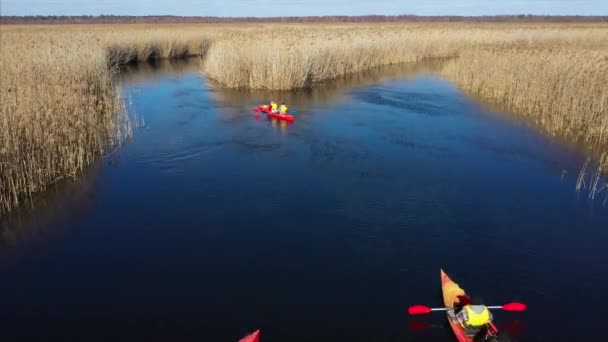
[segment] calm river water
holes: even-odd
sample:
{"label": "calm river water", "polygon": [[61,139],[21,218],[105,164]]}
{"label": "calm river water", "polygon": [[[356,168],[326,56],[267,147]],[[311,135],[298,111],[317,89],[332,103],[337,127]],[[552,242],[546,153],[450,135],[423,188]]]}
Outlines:
{"label": "calm river water", "polygon": [[[594,201],[575,191],[576,176],[585,158],[581,153],[501,114],[486,108],[425,68],[392,67],[356,75],[304,91],[285,93],[231,91],[214,88],[192,65],[168,64],[133,69],[124,75],[124,96],[142,122],[130,141],[75,182],[61,184],[18,213],[2,219],[0,253],[0,341],[232,341],[257,328],[263,329],[263,341],[454,341],[443,314],[412,319],[406,315],[410,304],[441,306],[439,268],[444,268],[464,289],[495,305],[517,300],[529,304],[528,312],[517,314],[494,312],[497,325],[511,330],[520,341],[574,340],[605,336],[608,271],[608,209],[603,204],[605,193]],[[297,111],[294,125],[254,117],[252,108],[270,99],[285,101]],[[430,325],[425,331],[411,331],[407,326],[421,321]]]}

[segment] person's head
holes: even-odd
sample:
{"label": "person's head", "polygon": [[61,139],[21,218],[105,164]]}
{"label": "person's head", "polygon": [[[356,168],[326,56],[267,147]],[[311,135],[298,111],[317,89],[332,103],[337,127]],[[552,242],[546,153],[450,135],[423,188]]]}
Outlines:
{"label": "person's head", "polygon": [[473,296],[471,300],[471,305],[484,305],[483,299],[479,296]]}
{"label": "person's head", "polygon": [[284,106],[286,104],[283,102],[281,102],[281,105]]}

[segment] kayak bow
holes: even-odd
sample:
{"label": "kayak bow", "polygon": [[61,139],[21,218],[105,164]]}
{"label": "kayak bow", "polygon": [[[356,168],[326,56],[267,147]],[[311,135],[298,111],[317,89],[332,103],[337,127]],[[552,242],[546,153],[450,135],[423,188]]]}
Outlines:
{"label": "kayak bow", "polygon": [[[445,307],[449,310],[454,310],[454,305],[459,304],[460,300],[459,297],[466,297],[465,291],[456,283],[442,270],[440,270],[441,278],[441,284],[444,302]],[[451,328],[459,342],[472,342],[473,338],[467,336],[463,327],[459,323],[452,319],[448,313],[448,320]],[[494,337],[498,332],[497,328],[490,322],[488,328],[491,332]]]}
{"label": "kayak bow", "polygon": [[260,330],[256,330],[256,331],[245,337],[238,342],[259,342],[260,340]]}

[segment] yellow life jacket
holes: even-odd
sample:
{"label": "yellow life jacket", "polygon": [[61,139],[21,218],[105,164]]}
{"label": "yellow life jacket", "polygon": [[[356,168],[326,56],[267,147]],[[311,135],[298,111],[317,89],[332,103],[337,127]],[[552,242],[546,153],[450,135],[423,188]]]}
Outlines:
{"label": "yellow life jacket", "polygon": [[282,105],[280,108],[280,113],[283,114],[287,113],[288,108],[287,107],[286,105]]}
{"label": "yellow life jacket", "polygon": [[466,326],[472,326],[476,327],[486,325],[490,320],[490,316],[489,311],[485,305],[481,313],[474,311],[471,305],[467,305],[462,309],[466,311],[468,320],[461,325]]}
{"label": "yellow life jacket", "polygon": [[278,105],[276,103],[272,102],[271,105],[271,109],[273,110],[277,110]]}

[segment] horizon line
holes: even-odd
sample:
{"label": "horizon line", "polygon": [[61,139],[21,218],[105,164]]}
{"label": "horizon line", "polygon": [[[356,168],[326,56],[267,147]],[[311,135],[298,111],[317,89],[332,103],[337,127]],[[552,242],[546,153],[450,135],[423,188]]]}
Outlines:
{"label": "horizon line", "polygon": [[89,15],[85,14],[75,15],[45,15],[41,14],[21,15],[4,15],[0,14],[0,17],[16,17],[20,18],[37,17],[86,17],[90,18],[109,17],[127,17],[134,18],[157,17],[190,18],[203,18],[226,19],[232,19],[255,18],[259,19],[302,18],[352,18],[375,17],[408,17],[431,18],[443,18],[447,17],[464,18],[489,17],[575,17],[608,17],[608,15],[592,15],[570,14],[538,14],[518,13],[516,14],[490,14],[486,15],[482,14],[474,15],[427,15],[405,14],[388,15],[380,14],[350,15],[334,15],[300,16],[189,16],[165,14],[152,14],[140,15],[118,14],[107,14]]}

